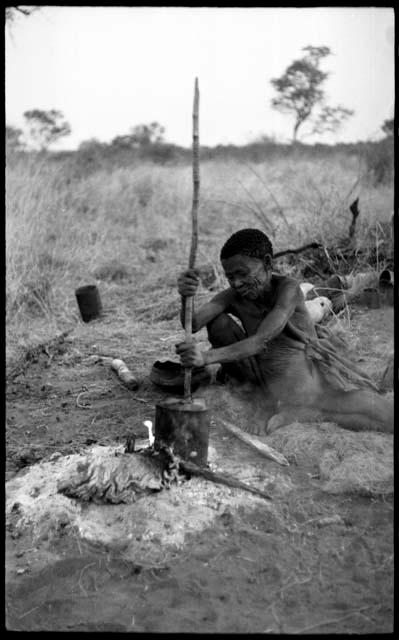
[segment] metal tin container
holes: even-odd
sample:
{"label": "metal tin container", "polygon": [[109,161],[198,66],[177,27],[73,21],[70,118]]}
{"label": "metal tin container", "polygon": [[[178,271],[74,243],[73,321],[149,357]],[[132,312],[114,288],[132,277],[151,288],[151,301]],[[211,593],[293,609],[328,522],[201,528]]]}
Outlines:
{"label": "metal tin container", "polygon": [[363,289],[364,303],[370,308],[375,309],[380,307],[381,305],[380,295],[378,289],[373,287]]}
{"label": "metal tin container", "polygon": [[102,305],[98,289],[96,285],[87,285],[78,288],[75,292],[76,297],[82,319],[84,322],[88,322],[100,316],[102,311]]}
{"label": "metal tin container", "polygon": [[199,466],[204,466],[207,462],[210,424],[208,411],[204,401],[196,398],[192,403],[183,399],[169,398],[156,406],[155,427],[155,437],[154,448],[159,449],[162,444],[173,447],[173,451],[183,459],[194,463]]}
{"label": "metal tin container", "polygon": [[385,270],[381,272],[379,279],[379,287],[381,299],[383,304],[393,306],[394,302],[394,272],[389,270]]}

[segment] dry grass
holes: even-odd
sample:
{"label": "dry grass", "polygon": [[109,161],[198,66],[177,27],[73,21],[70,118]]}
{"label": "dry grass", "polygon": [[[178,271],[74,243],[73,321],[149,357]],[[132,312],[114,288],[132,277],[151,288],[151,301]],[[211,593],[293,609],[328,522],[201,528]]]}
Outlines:
{"label": "dry grass", "polygon": [[[103,170],[83,178],[71,178],[62,166],[45,160],[21,158],[20,162],[7,165],[6,182],[6,297],[7,347],[10,357],[16,344],[27,343],[74,325],[80,321],[74,295],[76,286],[93,283],[99,285],[104,305],[152,322],[173,319],[177,314],[176,275],[187,264],[191,229],[190,216],[192,187],[190,166],[162,166],[149,164],[107,172]],[[366,182],[355,156],[336,155],[324,161],[293,158],[278,159],[253,166],[235,161],[208,161],[201,168],[201,177],[199,245],[197,263],[213,265],[219,286],[224,285],[218,257],[222,244],[229,234],[243,226],[258,226],[270,234],[276,251],[313,240],[330,243],[338,236],[347,235],[350,222],[349,204],[359,195],[361,214],[358,222],[357,239],[359,247],[376,241],[389,224],[393,209],[393,185],[374,186]]]}

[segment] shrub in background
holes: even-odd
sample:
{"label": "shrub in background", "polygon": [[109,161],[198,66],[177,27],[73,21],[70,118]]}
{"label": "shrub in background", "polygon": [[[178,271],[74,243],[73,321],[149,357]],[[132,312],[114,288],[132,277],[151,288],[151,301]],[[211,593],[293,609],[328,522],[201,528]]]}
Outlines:
{"label": "shrub in background", "polygon": [[374,186],[390,184],[393,180],[394,172],[394,146],[393,137],[387,137],[382,140],[366,146],[364,157],[368,173],[373,182]]}

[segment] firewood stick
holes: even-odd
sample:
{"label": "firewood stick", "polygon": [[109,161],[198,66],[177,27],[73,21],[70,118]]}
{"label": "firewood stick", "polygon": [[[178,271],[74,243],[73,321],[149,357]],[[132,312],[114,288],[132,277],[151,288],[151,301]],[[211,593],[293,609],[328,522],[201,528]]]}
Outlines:
{"label": "firewood stick", "polygon": [[246,433],[236,426],[219,418],[220,423],[231,433],[239,439],[265,457],[283,466],[289,466],[289,463],[285,456],[275,450],[261,441],[255,436]]}
{"label": "firewood stick", "polygon": [[123,383],[126,387],[132,390],[138,389],[139,385],[138,381],[133,374],[129,369],[123,360],[119,359],[113,359],[111,363],[111,367],[116,373],[118,377]]}
{"label": "firewood stick", "polygon": [[[198,215],[199,193],[200,180],[199,173],[199,97],[198,80],[196,77],[195,84],[193,110],[193,194],[191,215],[192,223],[192,231],[190,252],[189,259],[189,269],[194,268],[196,257],[198,241]],[[194,297],[190,296],[185,299],[185,342],[192,342],[192,324],[194,301]],[[192,368],[185,368],[184,379],[184,398],[192,402],[191,389]]]}
{"label": "firewood stick", "polygon": [[203,467],[200,467],[187,461],[180,461],[179,465],[182,470],[196,476],[202,477],[217,484],[221,484],[229,487],[242,489],[255,495],[259,495],[265,499],[272,500],[272,497],[267,493],[251,486],[233,477],[226,474],[217,473]]}

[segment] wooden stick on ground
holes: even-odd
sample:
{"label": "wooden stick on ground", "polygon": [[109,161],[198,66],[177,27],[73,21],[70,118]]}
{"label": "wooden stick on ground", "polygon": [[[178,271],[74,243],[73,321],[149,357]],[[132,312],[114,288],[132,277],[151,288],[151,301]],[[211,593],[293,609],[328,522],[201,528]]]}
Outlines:
{"label": "wooden stick on ground", "polygon": [[255,495],[258,495],[268,500],[272,500],[272,496],[265,492],[255,488],[227,474],[217,473],[203,467],[200,467],[187,461],[180,461],[179,465],[181,469],[195,476],[200,477],[212,482],[234,488],[242,489]]}
{"label": "wooden stick on ground", "polygon": [[264,443],[255,436],[246,433],[236,426],[224,420],[219,419],[220,423],[231,433],[246,444],[263,456],[283,466],[289,466],[289,463],[285,456]]}
{"label": "wooden stick on ground", "polygon": [[120,359],[113,359],[111,363],[111,367],[116,373],[118,377],[126,387],[132,390],[138,389],[139,385],[138,381],[133,374],[129,369],[124,361]]}

